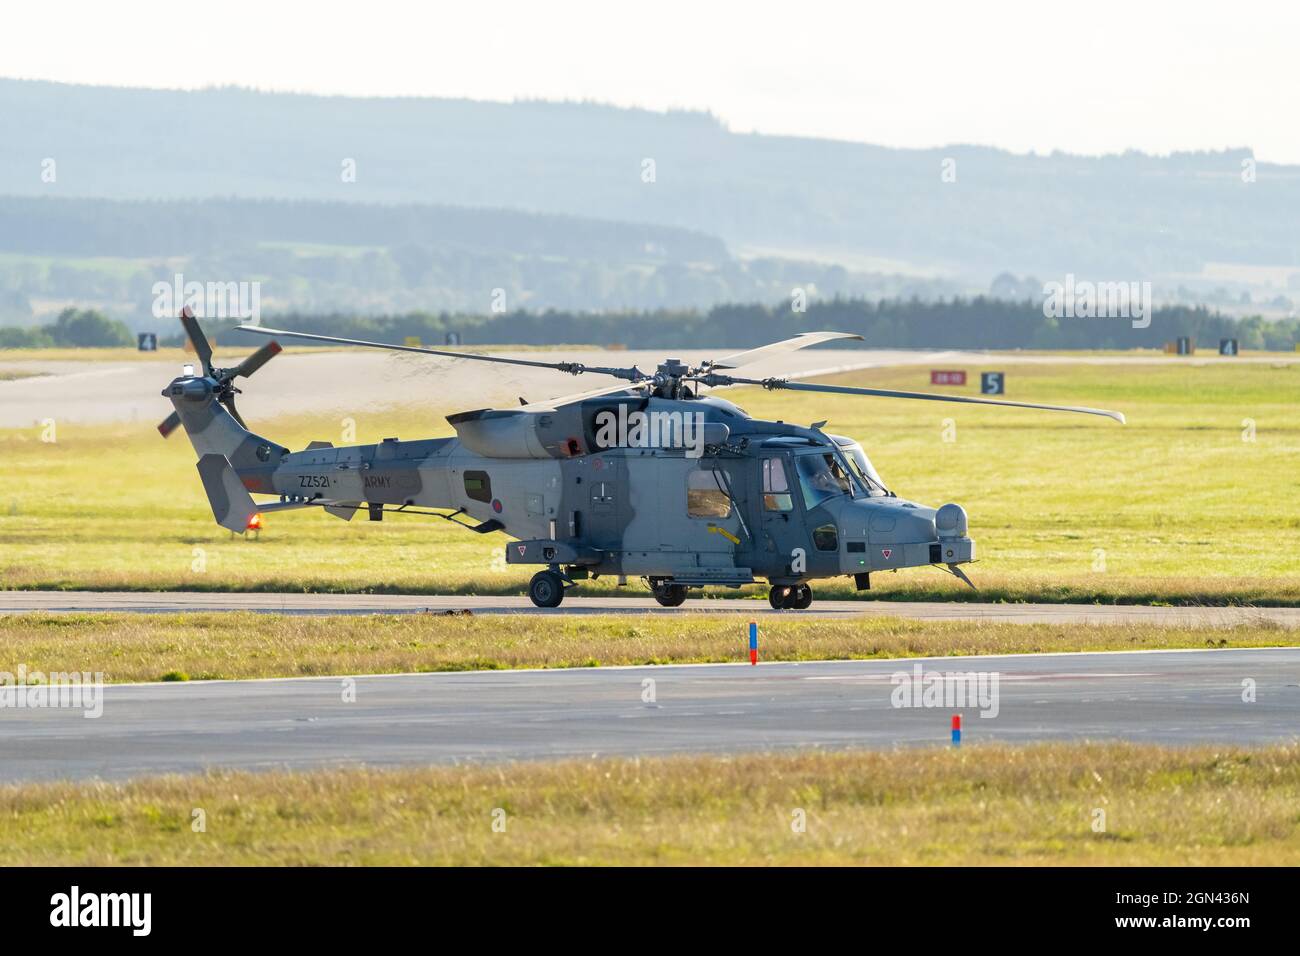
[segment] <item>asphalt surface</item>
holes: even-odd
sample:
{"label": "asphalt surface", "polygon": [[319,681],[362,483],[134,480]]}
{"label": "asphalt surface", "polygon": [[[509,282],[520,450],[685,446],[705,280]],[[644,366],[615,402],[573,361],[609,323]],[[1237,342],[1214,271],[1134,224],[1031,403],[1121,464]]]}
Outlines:
{"label": "asphalt surface", "polygon": [[[1300,626],[1300,608],[1186,607],[1159,607],[1128,605],[990,604],[951,602],[901,602],[862,600],[816,601],[808,611],[773,611],[765,600],[721,599],[690,599],[679,609],[664,609],[648,597],[567,597],[560,609],[537,609],[523,596],[457,596],[172,592],[100,592],[0,591],[0,614],[38,611],[167,613],[247,611],[321,616],[381,613],[434,613],[469,610],[476,614],[535,614],[546,615],[722,613],[754,617],[780,614],[835,618],[858,616],[893,617],[927,621],[970,621],[1061,624],[1148,624],[1192,626],[1228,626],[1269,623],[1292,627]],[[767,593],[759,587],[755,595]]]}
{"label": "asphalt surface", "polygon": [[[346,701],[344,678],[108,686],[103,688],[102,715],[91,720],[75,709],[0,708],[0,782],[64,778],[118,778],[214,768],[311,768],[346,765],[396,766],[623,755],[948,744],[952,707],[893,707],[893,674],[975,672],[997,673],[997,716],[981,718],[979,708],[964,708],[964,742],[1114,739],[1172,744],[1215,743],[1254,745],[1295,739],[1300,732],[1300,649],[1030,655],[889,661],[701,665],[356,677],[353,701]],[[1243,681],[1255,681],[1255,702],[1243,702]]]}
{"label": "asphalt surface", "polygon": [[[241,386],[240,411],[255,428],[280,415],[317,414],[332,410],[347,414],[416,402],[432,412],[493,406],[514,407],[521,395],[532,402],[601,387],[614,380],[593,373],[576,377],[551,370],[504,366],[485,366],[479,362],[370,350],[316,349],[285,341],[285,351]],[[50,418],[60,423],[157,422],[172,411],[171,403],[160,392],[195,357],[174,350],[174,363],[153,357],[137,361],[80,361],[9,358],[22,353],[15,350],[0,360],[0,369],[29,376],[0,383],[0,427],[33,427]],[[745,377],[776,375],[799,378],[883,366],[957,361],[954,352],[812,348],[745,366]],[[492,351],[497,356],[545,361],[574,361],[593,366],[634,366],[651,371],[669,355],[663,351],[584,349],[556,351]],[[264,342],[259,336],[244,335],[216,348],[217,365],[230,366]],[[671,352],[686,363],[719,358],[737,349]]]}

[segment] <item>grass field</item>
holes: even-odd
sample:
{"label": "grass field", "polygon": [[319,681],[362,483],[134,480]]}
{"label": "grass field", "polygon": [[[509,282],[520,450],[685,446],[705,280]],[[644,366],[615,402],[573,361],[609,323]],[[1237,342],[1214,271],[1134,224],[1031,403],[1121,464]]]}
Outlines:
{"label": "grass field", "polygon": [[1300,865],[1300,746],[1245,751],[1219,748],[1172,749],[1120,744],[1053,744],[1011,748],[992,746],[926,750],[604,760],[392,771],[355,768],[306,773],[223,773],[111,783],[22,785],[0,788],[0,865],[244,865],[467,864],[471,865],[750,864]]}
{"label": "grass field", "polygon": [[[19,665],[44,673],[71,671],[101,672],[109,682],[297,676],[742,661],[747,660],[747,633],[744,619],[702,615],[595,615],[560,619],[527,615],[465,617],[429,614],[317,617],[247,613],[146,615],[124,614],[32,614],[0,617],[0,671],[16,673]],[[760,654],[765,662],[1047,652],[1300,645],[1300,630],[1262,623],[1228,628],[1133,625],[1112,626],[908,621],[882,618],[851,620],[801,618],[794,615],[763,624]]]}
{"label": "grass field", "polygon": [[[874,576],[872,597],[1039,601],[1300,604],[1300,513],[1292,506],[1300,490],[1300,366],[1281,364],[1019,365],[993,358],[987,366],[1008,371],[1008,398],[1110,407],[1128,414],[1128,426],[1080,416],[850,397],[783,395],[751,389],[726,392],[754,415],[803,422],[828,418],[828,430],[860,438],[887,483],[902,495],[932,505],[955,500],[967,508],[981,561],[968,569],[981,592],[970,592],[948,575],[929,568]],[[316,512],[272,515],[259,541],[233,537],[215,526],[195,471],[193,452],[180,434],[165,443],[149,423],[57,429],[57,443],[44,443],[38,429],[0,431],[0,457],[6,482],[0,496],[0,588],[401,591],[419,593],[521,593],[529,573],[501,563],[502,535],[476,536],[434,519],[404,518],[347,524]],[[473,404],[472,397],[432,396],[438,407],[365,410],[355,415],[357,442],[451,434],[441,414]],[[269,422],[249,417],[253,429],[298,449],[314,438],[341,442],[339,416]],[[894,368],[841,376],[834,381],[929,391],[926,368]],[[817,585],[821,597],[852,597],[848,579]],[[601,581],[583,589],[620,593]],[[150,369],[141,388],[159,384]]]}

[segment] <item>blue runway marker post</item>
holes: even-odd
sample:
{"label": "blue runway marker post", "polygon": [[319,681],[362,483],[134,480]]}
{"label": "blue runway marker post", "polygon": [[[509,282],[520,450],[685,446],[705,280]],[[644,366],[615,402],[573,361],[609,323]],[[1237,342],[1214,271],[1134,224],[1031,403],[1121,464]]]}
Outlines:
{"label": "blue runway marker post", "polygon": [[750,661],[751,665],[756,665],[758,653],[758,623],[750,621],[749,626],[749,647]]}
{"label": "blue runway marker post", "polygon": [[960,746],[961,740],[961,714],[953,714],[951,722],[951,741],[954,746]]}

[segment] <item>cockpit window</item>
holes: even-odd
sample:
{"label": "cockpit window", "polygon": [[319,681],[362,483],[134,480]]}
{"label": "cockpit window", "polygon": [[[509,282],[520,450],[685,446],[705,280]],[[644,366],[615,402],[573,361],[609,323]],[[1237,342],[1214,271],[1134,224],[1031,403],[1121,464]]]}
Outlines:
{"label": "cockpit window", "polygon": [[806,509],[812,509],[830,498],[850,493],[851,486],[849,478],[844,472],[833,454],[801,454],[794,459]]}
{"label": "cockpit window", "polygon": [[762,467],[764,507],[766,511],[787,512],[793,510],[793,501],[782,460],[776,457],[763,459]]}
{"label": "cockpit window", "polygon": [[866,487],[870,497],[883,497],[888,495],[888,491],[859,444],[842,445],[840,449],[862,485]]}
{"label": "cockpit window", "polygon": [[727,518],[731,512],[731,498],[726,489],[725,480],[719,471],[702,468],[687,473],[687,507],[688,515],[693,518]]}

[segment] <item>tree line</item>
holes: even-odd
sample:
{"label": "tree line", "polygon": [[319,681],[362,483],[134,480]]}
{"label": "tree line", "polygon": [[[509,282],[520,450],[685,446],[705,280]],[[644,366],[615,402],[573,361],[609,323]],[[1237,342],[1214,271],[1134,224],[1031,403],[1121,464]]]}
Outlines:
{"label": "tree line", "polygon": [[[806,311],[795,311],[789,305],[735,304],[701,310],[665,310],[630,312],[518,311],[487,315],[419,312],[374,316],[293,312],[265,317],[264,324],[274,327],[399,345],[413,337],[428,345],[444,345],[451,334],[467,345],[546,345],[568,343],[662,349],[754,346],[806,331],[835,330],[861,334],[868,348],[1032,349],[1103,349],[1158,348],[1182,335],[1195,339],[1201,348],[1216,347],[1220,338],[1236,338],[1243,349],[1292,350],[1300,339],[1300,319],[1268,321],[1258,317],[1235,318],[1201,307],[1155,308],[1148,328],[1136,328],[1125,318],[1049,318],[1038,303],[975,297],[944,301],[839,299],[808,305]],[[0,348],[63,346],[100,347],[131,345],[135,341],[126,326],[92,310],[66,309],[52,324],[28,329],[0,329]],[[237,322],[207,323],[210,333],[229,345],[251,340],[230,333]],[[159,342],[163,347],[183,344],[179,330]]]}
{"label": "tree line", "polygon": [[26,348],[79,347],[102,348],[133,346],[137,340],[125,323],[108,318],[97,310],[68,308],[62,311],[53,322],[43,326],[31,327],[0,327],[0,348]]}
{"label": "tree line", "polygon": [[1220,338],[1237,338],[1242,348],[1291,351],[1300,335],[1300,321],[1293,319],[1271,322],[1255,317],[1237,319],[1202,307],[1155,308],[1148,328],[1134,328],[1128,318],[1055,319],[1046,317],[1040,304],[975,297],[944,301],[839,299],[811,304],[801,313],[788,305],[740,304],[718,306],[708,310],[662,310],[631,312],[515,311],[492,315],[418,312],[377,316],[289,313],[266,319],[267,326],[397,344],[412,336],[427,344],[444,343],[449,332],[458,335],[463,343],[481,345],[580,343],[647,348],[750,347],[806,331],[835,330],[862,334],[865,346],[881,348],[1052,349],[1120,349],[1160,347],[1179,336],[1190,336],[1202,346],[1216,345]]}

